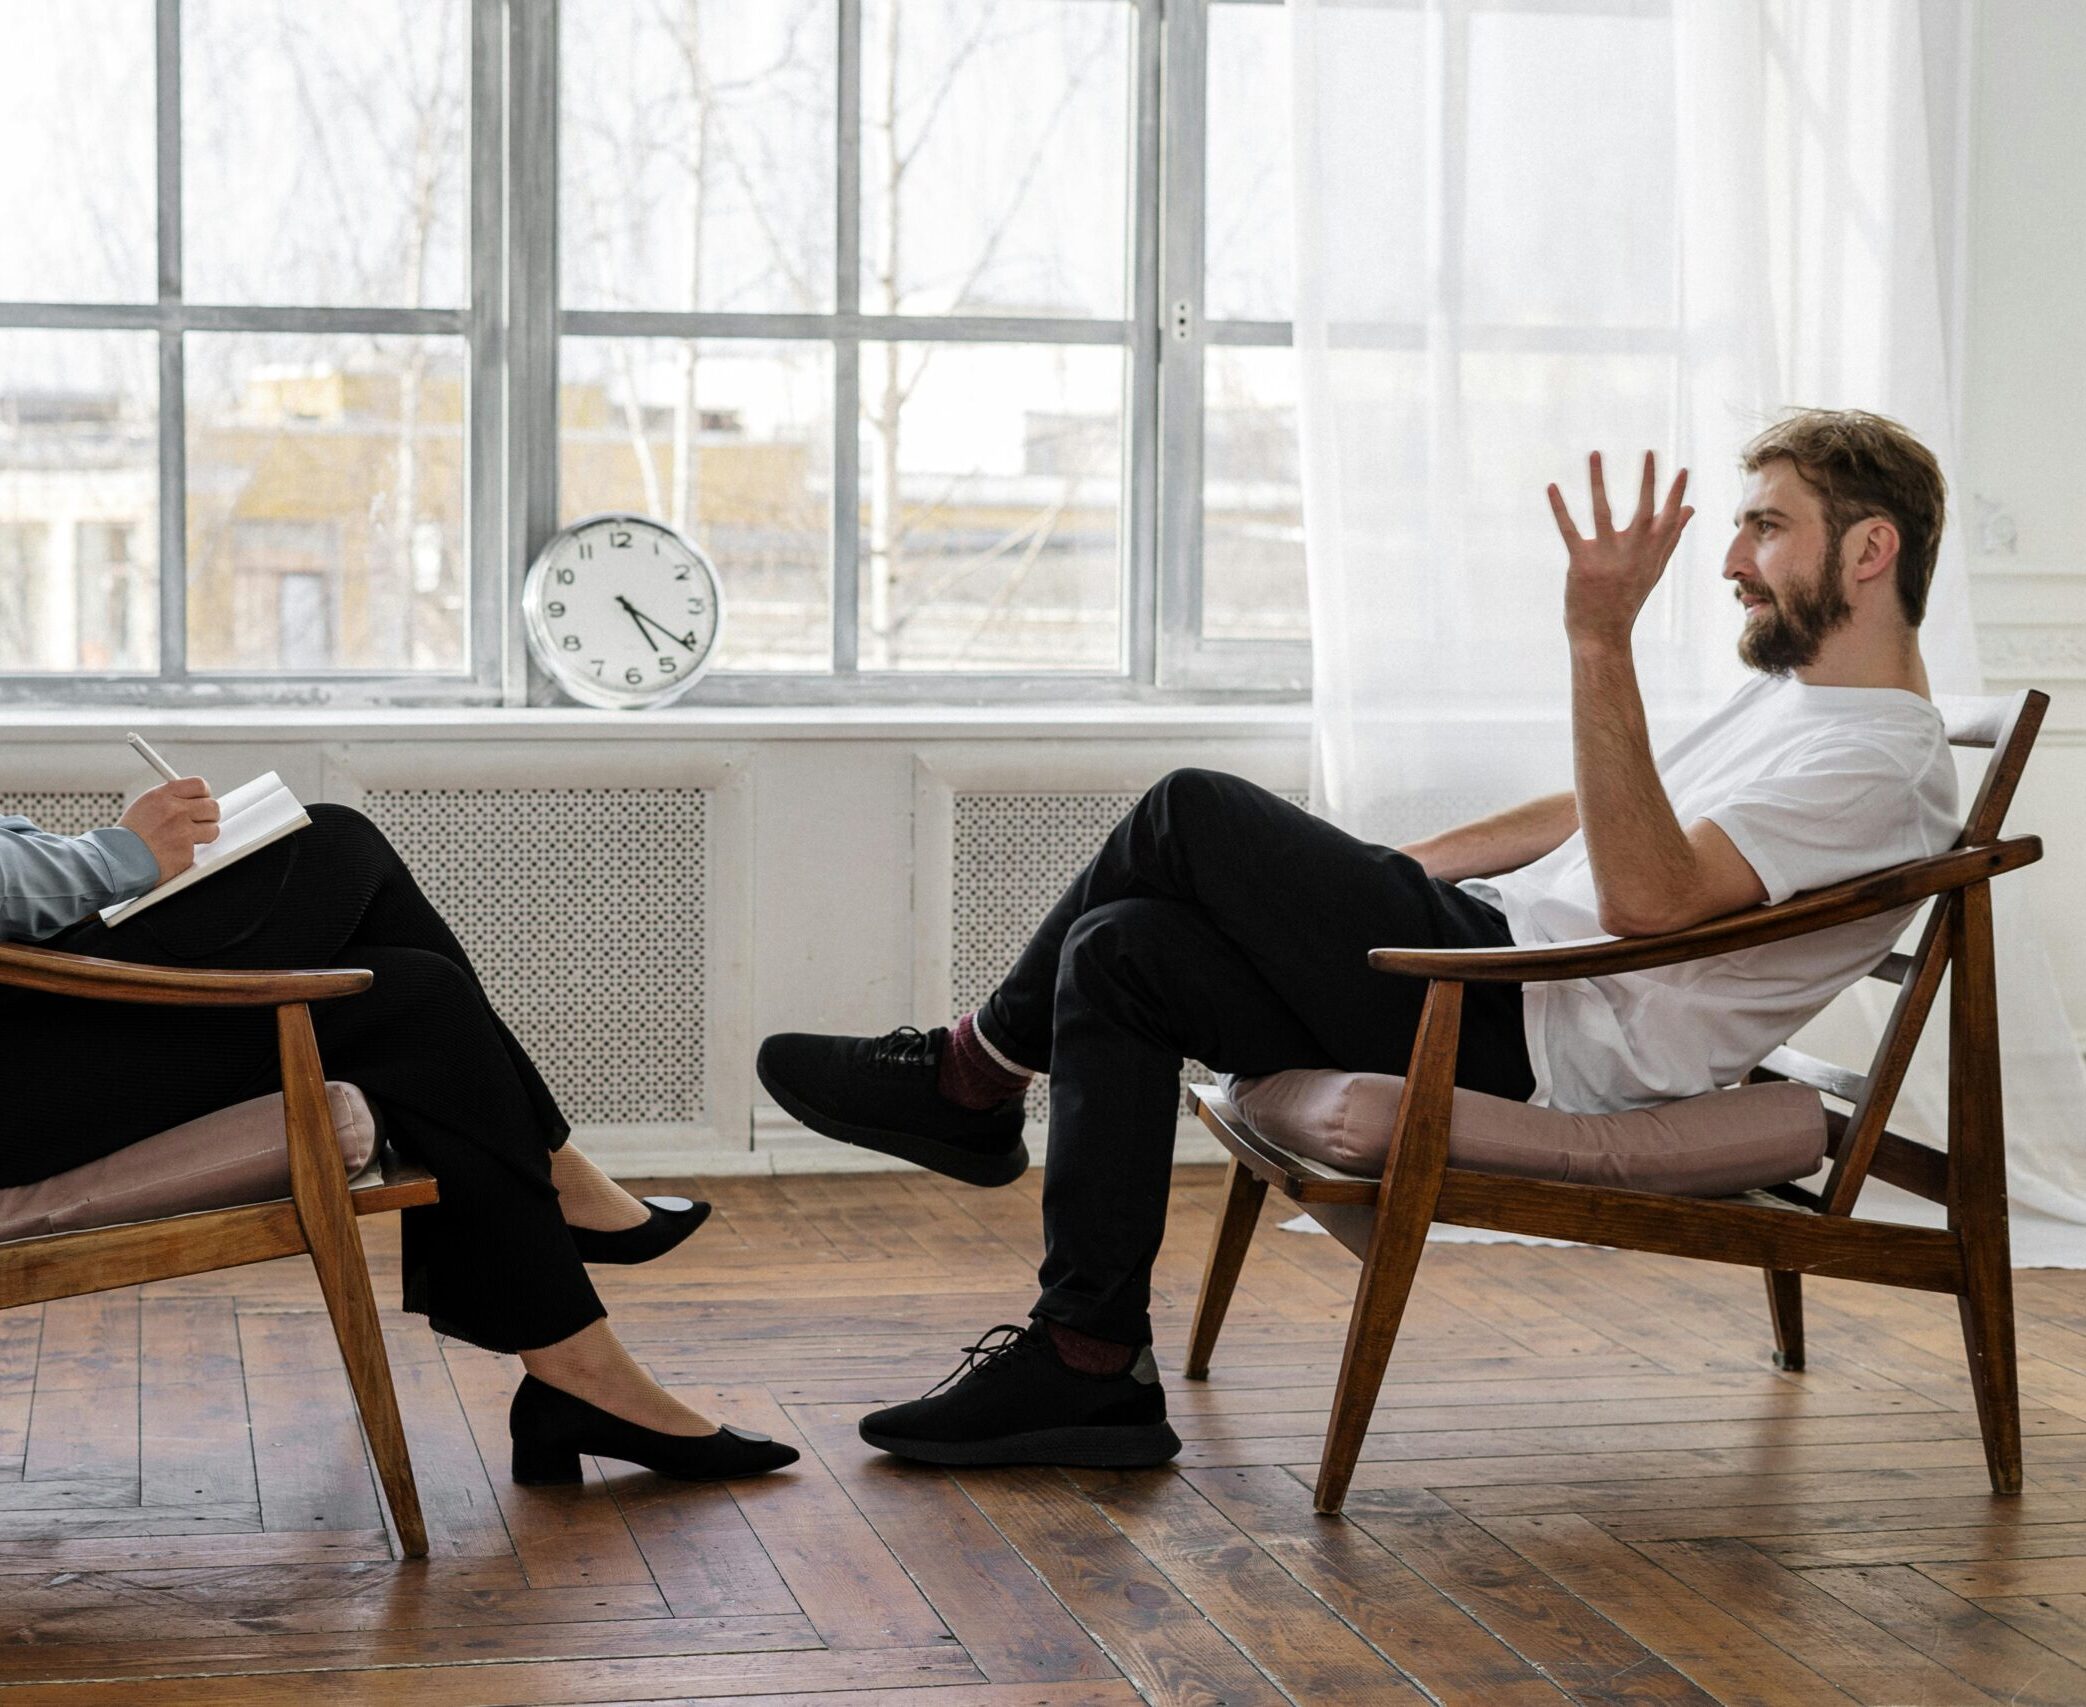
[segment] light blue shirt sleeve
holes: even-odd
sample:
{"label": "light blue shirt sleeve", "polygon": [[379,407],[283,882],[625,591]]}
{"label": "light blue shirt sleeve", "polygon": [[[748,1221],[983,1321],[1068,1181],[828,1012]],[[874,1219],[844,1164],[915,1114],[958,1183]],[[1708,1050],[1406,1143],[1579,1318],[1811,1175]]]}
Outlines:
{"label": "light blue shirt sleeve", "polygon": [[143,839],[121,826],[97,829],[75,838],[42,831],[26,817],[0,817],[0,940],[33,940],[48,936],[94,911],[151,889],[158,880],[158,864]]}

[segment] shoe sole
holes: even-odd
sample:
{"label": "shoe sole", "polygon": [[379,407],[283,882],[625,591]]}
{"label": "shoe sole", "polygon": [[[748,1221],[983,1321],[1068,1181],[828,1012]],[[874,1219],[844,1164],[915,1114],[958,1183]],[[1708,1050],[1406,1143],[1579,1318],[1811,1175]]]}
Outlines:
{"label": "shoe sole", "polygon": [[863,1427],[859,1432],[864,1442],[895,1457],[933,1464],[968,1467],[1022,1465],[1040,1465],[1091,1468],[1140,1468],[1160,1466],[1178,1456],[1182,1444],[1170,1425],[1162,1422],[1155,1425],[1057,1428],[976,1441],[945,1442],[902,1439],[882,1435]]}
{"label": "shoe sole", "polygon": [[1025,1143],[1018,1136],[1011,1150],[998,1153],[982,1153],[910,1134],[857,1126],[813,1110],[772,1077],[763,1063],[756,1061],[757,1077],[783,1110],[811,1130],[838,1141],[893,1156],[969,1184],[990,1188],[1009,1184],[1028,1170],[1029,1156]]}

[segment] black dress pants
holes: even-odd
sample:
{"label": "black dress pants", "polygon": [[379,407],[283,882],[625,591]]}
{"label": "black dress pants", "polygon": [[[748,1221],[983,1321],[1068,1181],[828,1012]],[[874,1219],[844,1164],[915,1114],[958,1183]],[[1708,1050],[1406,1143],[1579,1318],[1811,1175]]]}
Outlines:
{"label": "black dress pants", "polygon": [[[439,1329],[500,1352],[555,1344],[606,1314],[564,1225],[549,1161],[570,1130],[530,1059],[491,1007],[465,952],[380,831],[351,808],[312,805],[310,826],[113,929],[92,918],[48,940],[51,947],[138,964],[252,969],[355,966],[375,973],[367,993],[313,1004],[314,1027],[327,1077],[359,1084],[382,1120],[388,1141],[437,1176],[440,1203],[406,1210],[401,1218],[405,1308],[428,1314]],[[144,1007],[0,990],[0,1077],[6,1126],[0,1130],[0,1186],[46,1178],[233,1103],[280,1089],[273,1010]]]}
{"label": "black dress pants", "polygon": [[[981,1030],[1010,1059],[1050,1075],[1050,1123],[1043,1202],[1046,1251],[1034,1314],[1122,1344],[1150,1341],[1149,1274],[1163,1235],[1182,1061],[1191,1057],[1242,1077],[1302,1066],[1405,1073],[1426,992],[1424,982],[1373,972],[1365,959],[1371,947],[1503,947],[1512,941],[1502,914],[1391,849],[1367,843],[1236,776],[1186,769],[1162,778],[1126,816],[1050,912],[980,1014]],[[1523,1038],[1519,984],[1467,985],[1456,1073],[1458,1084],[1521,1101],[1535,1089]]]}

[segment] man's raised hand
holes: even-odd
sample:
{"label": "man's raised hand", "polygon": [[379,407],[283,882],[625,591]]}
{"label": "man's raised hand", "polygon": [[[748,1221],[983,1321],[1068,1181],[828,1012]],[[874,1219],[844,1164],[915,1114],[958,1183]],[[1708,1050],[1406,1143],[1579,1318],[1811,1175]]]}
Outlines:
{"label": "man's raised hand", "polygon": [[220,808],[202,777],[190,777],[164,783],[140,795],[123,813],[118,823],[141,837],[159,865],[159,881],[164,882],[192,865],[196,846],[218,839]]}
{"label": "man's raised hand", "polygon": [[1568,553],[1564,621],[1569,640],[1626,643],[1637,614],[1654,588],[1694,512],[1682,503],[1688,476],[1682,468],[1663,506],[1656,507],[1656,477],[1654,453],[1646,452],[1638,508],[1628,525],[1618,530],[1613,523],[1603,478],[1601,457],[1597,451],[1588,458],[1594,530],[1591,538],[1579,534],[1559,488],[1552,483],[1547,496]]}

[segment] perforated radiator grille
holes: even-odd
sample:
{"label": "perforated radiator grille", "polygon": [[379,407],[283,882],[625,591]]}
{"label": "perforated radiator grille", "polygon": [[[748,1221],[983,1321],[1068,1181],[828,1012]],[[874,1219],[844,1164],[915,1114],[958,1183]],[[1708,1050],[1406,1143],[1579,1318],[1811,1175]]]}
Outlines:
{"label": "perforated radiator grille", "polygon": [[705,941],[705,794],[689,789],[435,789],[371,790],[362,809],[389,835],[474,960],[494,1005],[535,1061],[569,1120],[578,1123],[698,1121],[703,1112]]}
{"label": "perforated radiator grille", "polygon": [[123,810],[126,796],[117,791],[11,791],[0,788],[0,817],[23,816],[32,819],[40,828],[59,834],[76,835],[115,823]]}
{"label": "perforated radiator grille", "polygon": [[[954,797],[951,972],[952,1016],[977,1008],[1007,971],[1048,909],[1138,797],[1137,793],[965,793]],[[1029,1093],[1029,1114],[1038,1121],[1047,1117],[1047,1087],[1039,1080]],[[1181,1083],[1212,1078],[1212,1071],[1200,1062],[1185,1063]],[[1305,796],[1291,792],[1283,797],[1305,805]]]}

